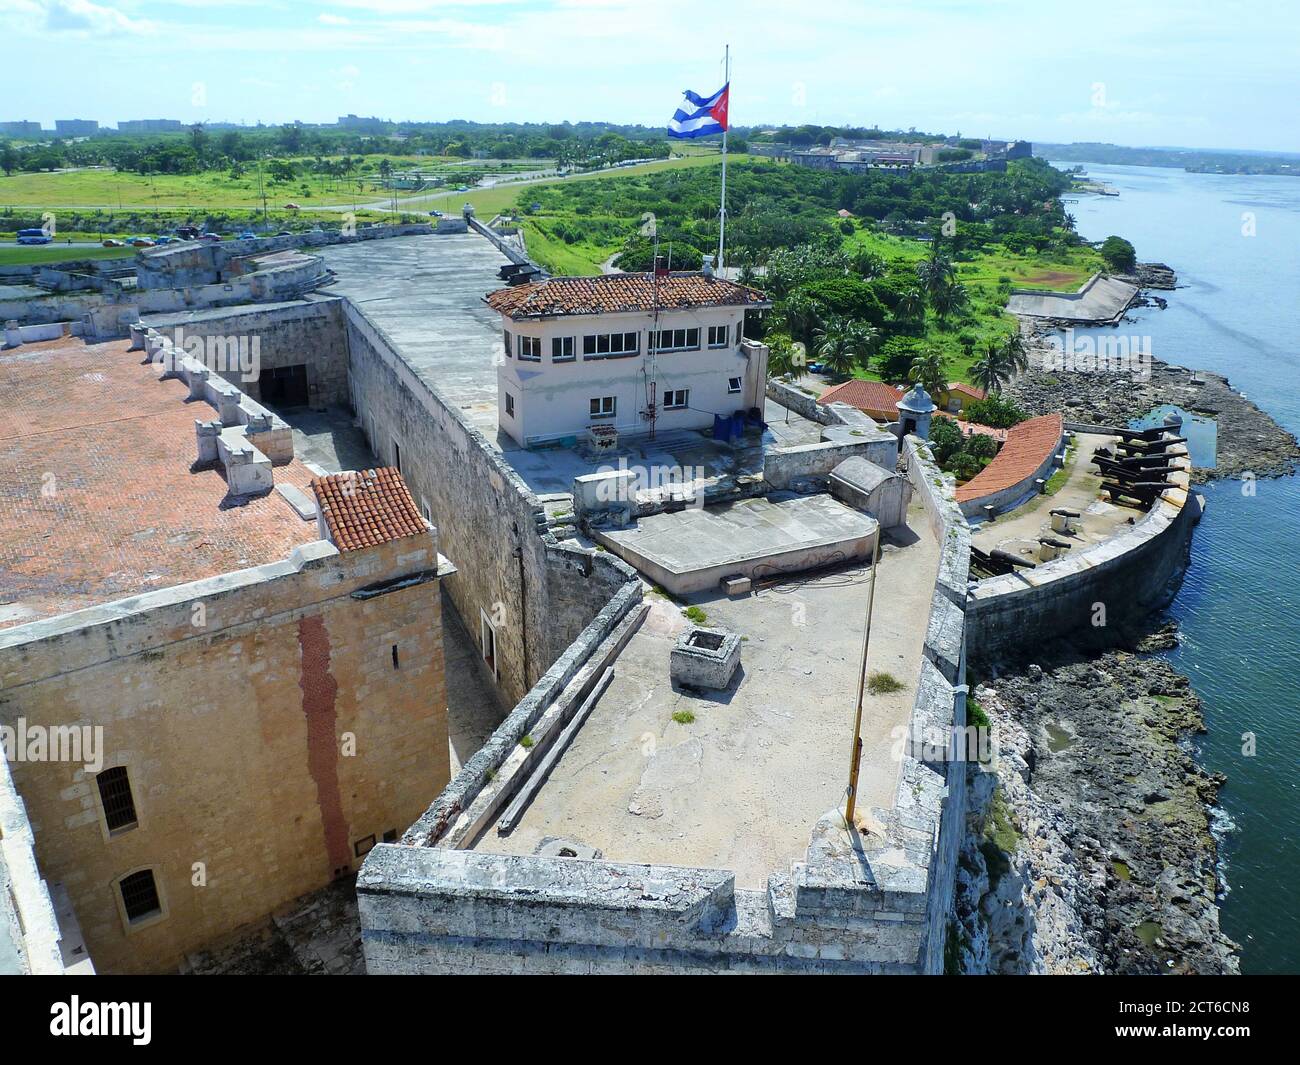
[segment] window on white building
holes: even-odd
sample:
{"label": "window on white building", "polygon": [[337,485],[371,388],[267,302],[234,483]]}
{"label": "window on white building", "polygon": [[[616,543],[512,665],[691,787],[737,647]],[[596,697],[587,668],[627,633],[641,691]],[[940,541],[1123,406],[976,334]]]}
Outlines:
{"label": "window on white building", "polygon": [[514,417],[515,411],[515,404],[513,395],[507,391],[505,394],[505,408],[507,416]]}
{"label": "window on white building", "polygon": [[616,397],[612,396],[595,397],[590,400],[590,417],[595,418],[613,418],[616,413]]}
{"label": "window on white building", "polygon": [[528,336],[518,336],[518,358],[523,361],[540,361],[542,356],[542,343],[541,338]]}
{"label": "window on white building", "polygon": [[512,341],[512,337],[509,331],[503,331],[504,345],[504,352],[507,358],[511,358],[513,354]]}
{"label": "window on white building", "polygon": [[584,358],[622,357],[636,354],[639,347],[638,333],[634,331],[605,334],[591,334],[583,336],[583,352]]}
{"label": "window on white building", "polygon": [[551,356],[553,362],[571,361],[575,360],[575,337],[554,337],[551,344],[552,352]]}
{"label": "window on white building", "polygon": [[741,392],[743,382],[741,377],[730,377],[728,380],[728,392],[732,394],[736,394]]}
{"label": "window on white building", "polygon": [[661,352],[691,350],[697,350],[700,346],[700,328],[662,329],[658,334],[657,351]]}
{"label": "window on white building", "polygon": [[689,403],[689,390],[666,390],[664,393],[664,409],[668,410],[675,409],[684,409],[688,407]]}
{"label": "window on white building", "polygon": [[729,325],[708,326],[707,341],[709,348],[722,348],[728,345]]}

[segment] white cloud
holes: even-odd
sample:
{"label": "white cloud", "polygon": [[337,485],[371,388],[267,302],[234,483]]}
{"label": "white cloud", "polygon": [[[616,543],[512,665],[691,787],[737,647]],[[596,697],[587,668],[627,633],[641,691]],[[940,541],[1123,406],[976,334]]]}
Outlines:
{"label": "white cloud", "polygon": [[100,36],[127,34],[139,35],[154,33],[154,25],[147,20],[131,18],[114,7],[104,6],[85,0],[45,0],[42,6],[45,14],[45,28],[51,32],[67,32]]}

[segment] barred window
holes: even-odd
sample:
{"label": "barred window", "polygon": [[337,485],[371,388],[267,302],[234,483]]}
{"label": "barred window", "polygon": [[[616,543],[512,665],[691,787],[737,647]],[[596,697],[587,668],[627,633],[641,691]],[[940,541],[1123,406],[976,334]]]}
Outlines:
{"label": "barred window", "polygon": [[145,869],[126,876],[118,883],[128,920],[133,922],[161,913],[161,906],[154,877],[152,870]]}
{"label": "barred window", "polygon": [[126,767],[118,766],[103,770],[96,778],[107,825],[109,832],[115,832],[135,827],[138,821]]}

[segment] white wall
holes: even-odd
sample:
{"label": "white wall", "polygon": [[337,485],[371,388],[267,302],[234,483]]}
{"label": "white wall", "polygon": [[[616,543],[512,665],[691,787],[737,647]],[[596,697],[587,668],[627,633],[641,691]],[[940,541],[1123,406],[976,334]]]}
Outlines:
{"label": "white wall", "polygon": [[[498,367],[498,419],[500,427],[520,445],[581,434],[592,423],[612,424],[622,435],[648,432],[648,421],[642,416],[647,406],[647,349],[654,316],[644,312],[620,314],[575,316],[548,320],[515,322],[503,316],[501,327],[512,335],[512,358],[501,358]],[[744,309],[728,307],[660,312],[658,329],[700,329],[700,350],[661,352],[655,358],[659,412],[656,429],[712,428],[714,414],[728,415],[753,404],[752,364],[740,348]],[[583,358],[582,339],[585,334],[635,332],[639,341],[637,354],[630,357]],[[543,342],[541,362],[518,360],[518,336],[537,337]],[[601,396],[616,396],[616,417],[608,419],[591,419],[590,399]],[[552,362],[552,338],[574,337],[575,360],[571,362]],[[662,403],[665,391],[689,389],[689,409],[665,410]],[[708,348],[708,327],[729,326],[726,348]],[[729,393],[729,378],[741,377],[741,392]],[[506,394],[514,397],[514,416],[507,414]]]}

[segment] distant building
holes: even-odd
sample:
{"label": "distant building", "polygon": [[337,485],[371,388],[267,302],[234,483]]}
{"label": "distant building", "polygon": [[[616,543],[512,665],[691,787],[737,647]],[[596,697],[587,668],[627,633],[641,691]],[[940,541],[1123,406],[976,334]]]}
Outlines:
{"label": "distant building", "polygon": [[98,132],[99,124],[97,120],[81,119],[60,119],[55,121],[55,132],[62,137],[90,136]]}
{"label": "distant building", "polygon": [[388,124],[386,120],[374,116],[363,117],[352,114],[338,117],[337,124],[339,128],[368,131],[376,131],[383,130]]}
{"label": "distant building", "polygon": [[30,136],[39,136],[43,131],[40,122],[21,120],[0,122],[0,135],[25,137]]}
{"label": "distant building", "polygon": [[[742,343],[745,311],[771,307],[764,293],[702,272],[674,272],[656,281],[650,273],[557,278],[510,287],[489,294],[484,301],[503,316],[503,358],[498,367],[498,425],[521,446],[580,436],[593,427],[622,436],[649,432],[651,405],[659,430],[712,428],[715,417],[763,407],[766,369],[763,346]],[[655,317],[656,288],[659,311]]]}
{"label": "distant building", "polygon": [[139,120],[118,120],[117,129],[119,133],[150,133],[179,131],[185,128],[183,123],[178,120],[168,119],[143,119]]}

